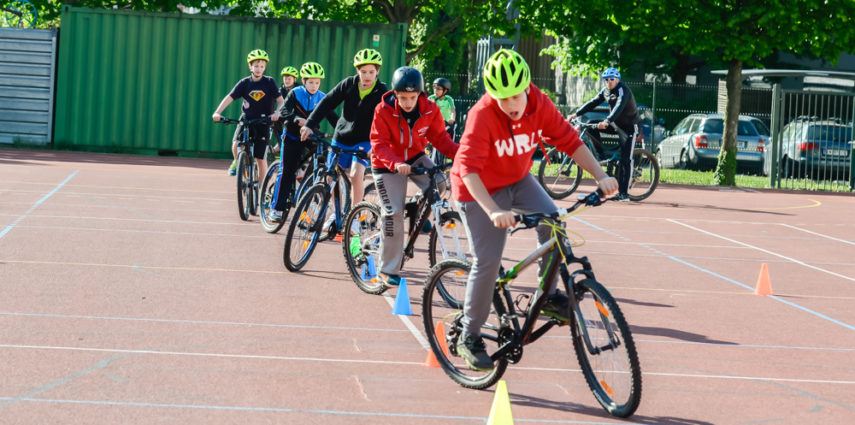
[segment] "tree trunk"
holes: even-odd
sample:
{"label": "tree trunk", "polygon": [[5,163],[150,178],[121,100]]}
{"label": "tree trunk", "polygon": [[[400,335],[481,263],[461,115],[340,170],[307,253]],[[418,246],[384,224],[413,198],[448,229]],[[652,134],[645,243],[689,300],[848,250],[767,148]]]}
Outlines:
{"label": "tree trunk", "polygon": [[727,101],[725,114],[724,129],[722,138],[721,149],[714,177],[714,182],[723,186],[734,186],[737,163],[736,157],[737,150],[738,117],[740,112],[742,83],[742,61],[736,60],[731,60],[728,65],[728,72],[726,78]]}

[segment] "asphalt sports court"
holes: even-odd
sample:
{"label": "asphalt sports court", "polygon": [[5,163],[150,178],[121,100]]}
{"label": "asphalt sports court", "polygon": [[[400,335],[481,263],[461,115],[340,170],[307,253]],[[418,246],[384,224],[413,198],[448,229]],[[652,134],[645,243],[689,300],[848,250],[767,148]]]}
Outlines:
{"label": "asphalt sports court", "polygon": [[[428,346],[422,334],[419,300],[427,265],[425,241],[405,270],[414,316],[392,315],[395,289],[382,296],[365,295],[350,280],[337,242],[322,242],[302,273],[289,273],[282,264],[283,234],[265,234],[256,218],[242,222],[236,211],[235,180],[224,175],[228,161],[0,149],[0,424],[485,424],[496,390],[466,390],[453,382],[438,368],[424,367]],[[568,226],[586,239],[576,253],[589,256],[599,279],[611,289],[630,323],[642,361],[643,389],[641,407],[628,421],[610,417],[599,407],[581,375],[566,327],[555,329],[527,349],[521,361],[504,374],[515,424],[852,424],[855,417],[855,196],[664,186],[642,203],[610,202],[569,219]],[[534,231],[515,233],[506,250],[507,265],[534,249]],[[763,262],[767,264],[774,296],[753,294]]]}

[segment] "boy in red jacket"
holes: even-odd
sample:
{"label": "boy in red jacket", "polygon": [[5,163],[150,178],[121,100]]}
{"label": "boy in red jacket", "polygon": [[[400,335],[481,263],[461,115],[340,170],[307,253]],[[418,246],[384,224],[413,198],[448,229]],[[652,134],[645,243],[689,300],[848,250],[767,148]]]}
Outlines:
{"label": "boy in red jacket", "polygon": [[[608,176],[579,138],[578,133],[570,126],[547,96],[531,83],[529,67],[523,58],[514,51],[502,49],[491,56],[484,68],[484,82],[487,92],[469,111],[466,126],[451,173],[452,190],[469,237],[473,263],[467,283],[462,322],[465,327],[457,343],[458,352],[473,370],[487,370],[494,367],[479,333],[489,314],[494,286],[499,270],[508,228],[515,225],[514,213],[554,213],[558,209],[530,172],[533,155],[541,139],[567,153],[584,169],[593,175],[606,196],[614,194],[618,188],[616,180]],[[544,314],[567,320],[569,300],[557,289],[549,297],[543,309]],[[549,237],[549,230],[545,225],[537,228],[539,242],[544,243]]]}
{"label": "boy in red jacket", "polygon": [[[423,153],[428,142],[449,158],[454,158],[458,148],[445,130],[445,124],[439,108],[435,103],[429,100],[424,92],[424,81],[421,72],[405,65],[394,72],[392,80],[392,90],[384,94],[380,103],[376,106],[370,134],[372,157],[371,164],[375,182],[382,204],[381,216],[383,220],[380,247],[381,252],[380,275],[386,285],[395,286],[400,285],[400,271],[402,262],[404,233],[403,227],[404,207],[408,177],[412,167],[435,167],[434,163]],[[411,175],[410,177],[422,191],[429,185],[429,175]],[[440,191],[444,191],[445,181],[438,183]]]}

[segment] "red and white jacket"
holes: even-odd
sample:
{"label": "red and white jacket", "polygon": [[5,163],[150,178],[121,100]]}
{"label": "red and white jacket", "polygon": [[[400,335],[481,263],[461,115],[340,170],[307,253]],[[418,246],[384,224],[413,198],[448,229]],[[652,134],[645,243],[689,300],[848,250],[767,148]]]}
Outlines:
{"label": "red and white jacket", "polygon": [[475,201],[461,179],[468,174],[477,173],[491,195],[509,185],[522,180],[530,171],[533,164],[532,158],[541,141],[555,146],[560,150],[572,155],[582,143],[577,132],[564,118],[548,97],[533,84],[529,84],[528,102],[522,118],[514,122],[499,108],[497,100],[486,94],[470,109],[458,152],[451,171],[452,192],[455,199],[462,202]]}
{"label": "red and white jacket", "polygon": [[422,92],[418,98],[419,117],[411,128],[403,117],[393,90],[383,95],[381,102],[376,106],[370,134],[371,148],[372,155],[371,164],[373,168],[395,171],[396,167],[424,151],[428,141],[445,156],[453,158],[458,151],[459,145],[454,142],[446,131],[444,121],[438,106]]}

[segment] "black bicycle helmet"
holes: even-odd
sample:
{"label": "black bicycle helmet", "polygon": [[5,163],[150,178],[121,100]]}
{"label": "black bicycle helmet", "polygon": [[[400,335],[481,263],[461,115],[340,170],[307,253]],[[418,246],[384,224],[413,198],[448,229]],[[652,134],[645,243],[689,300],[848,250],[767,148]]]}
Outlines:
{"label": "black bicycle helmet", "polygon": [[421,72],[415,68],[407,66],[403,66],[395,70],[392,79],[392,88],[394,91],[413,92],[420,92],[424,91],[424,80]]}
{"label": "black bicycle helmet", "polygon": [[448,79],[444,78],[436,78],[433,83],[434,85],[438,85],[442,87],[447,91],[450,91],[451,87],[451,83]]}

